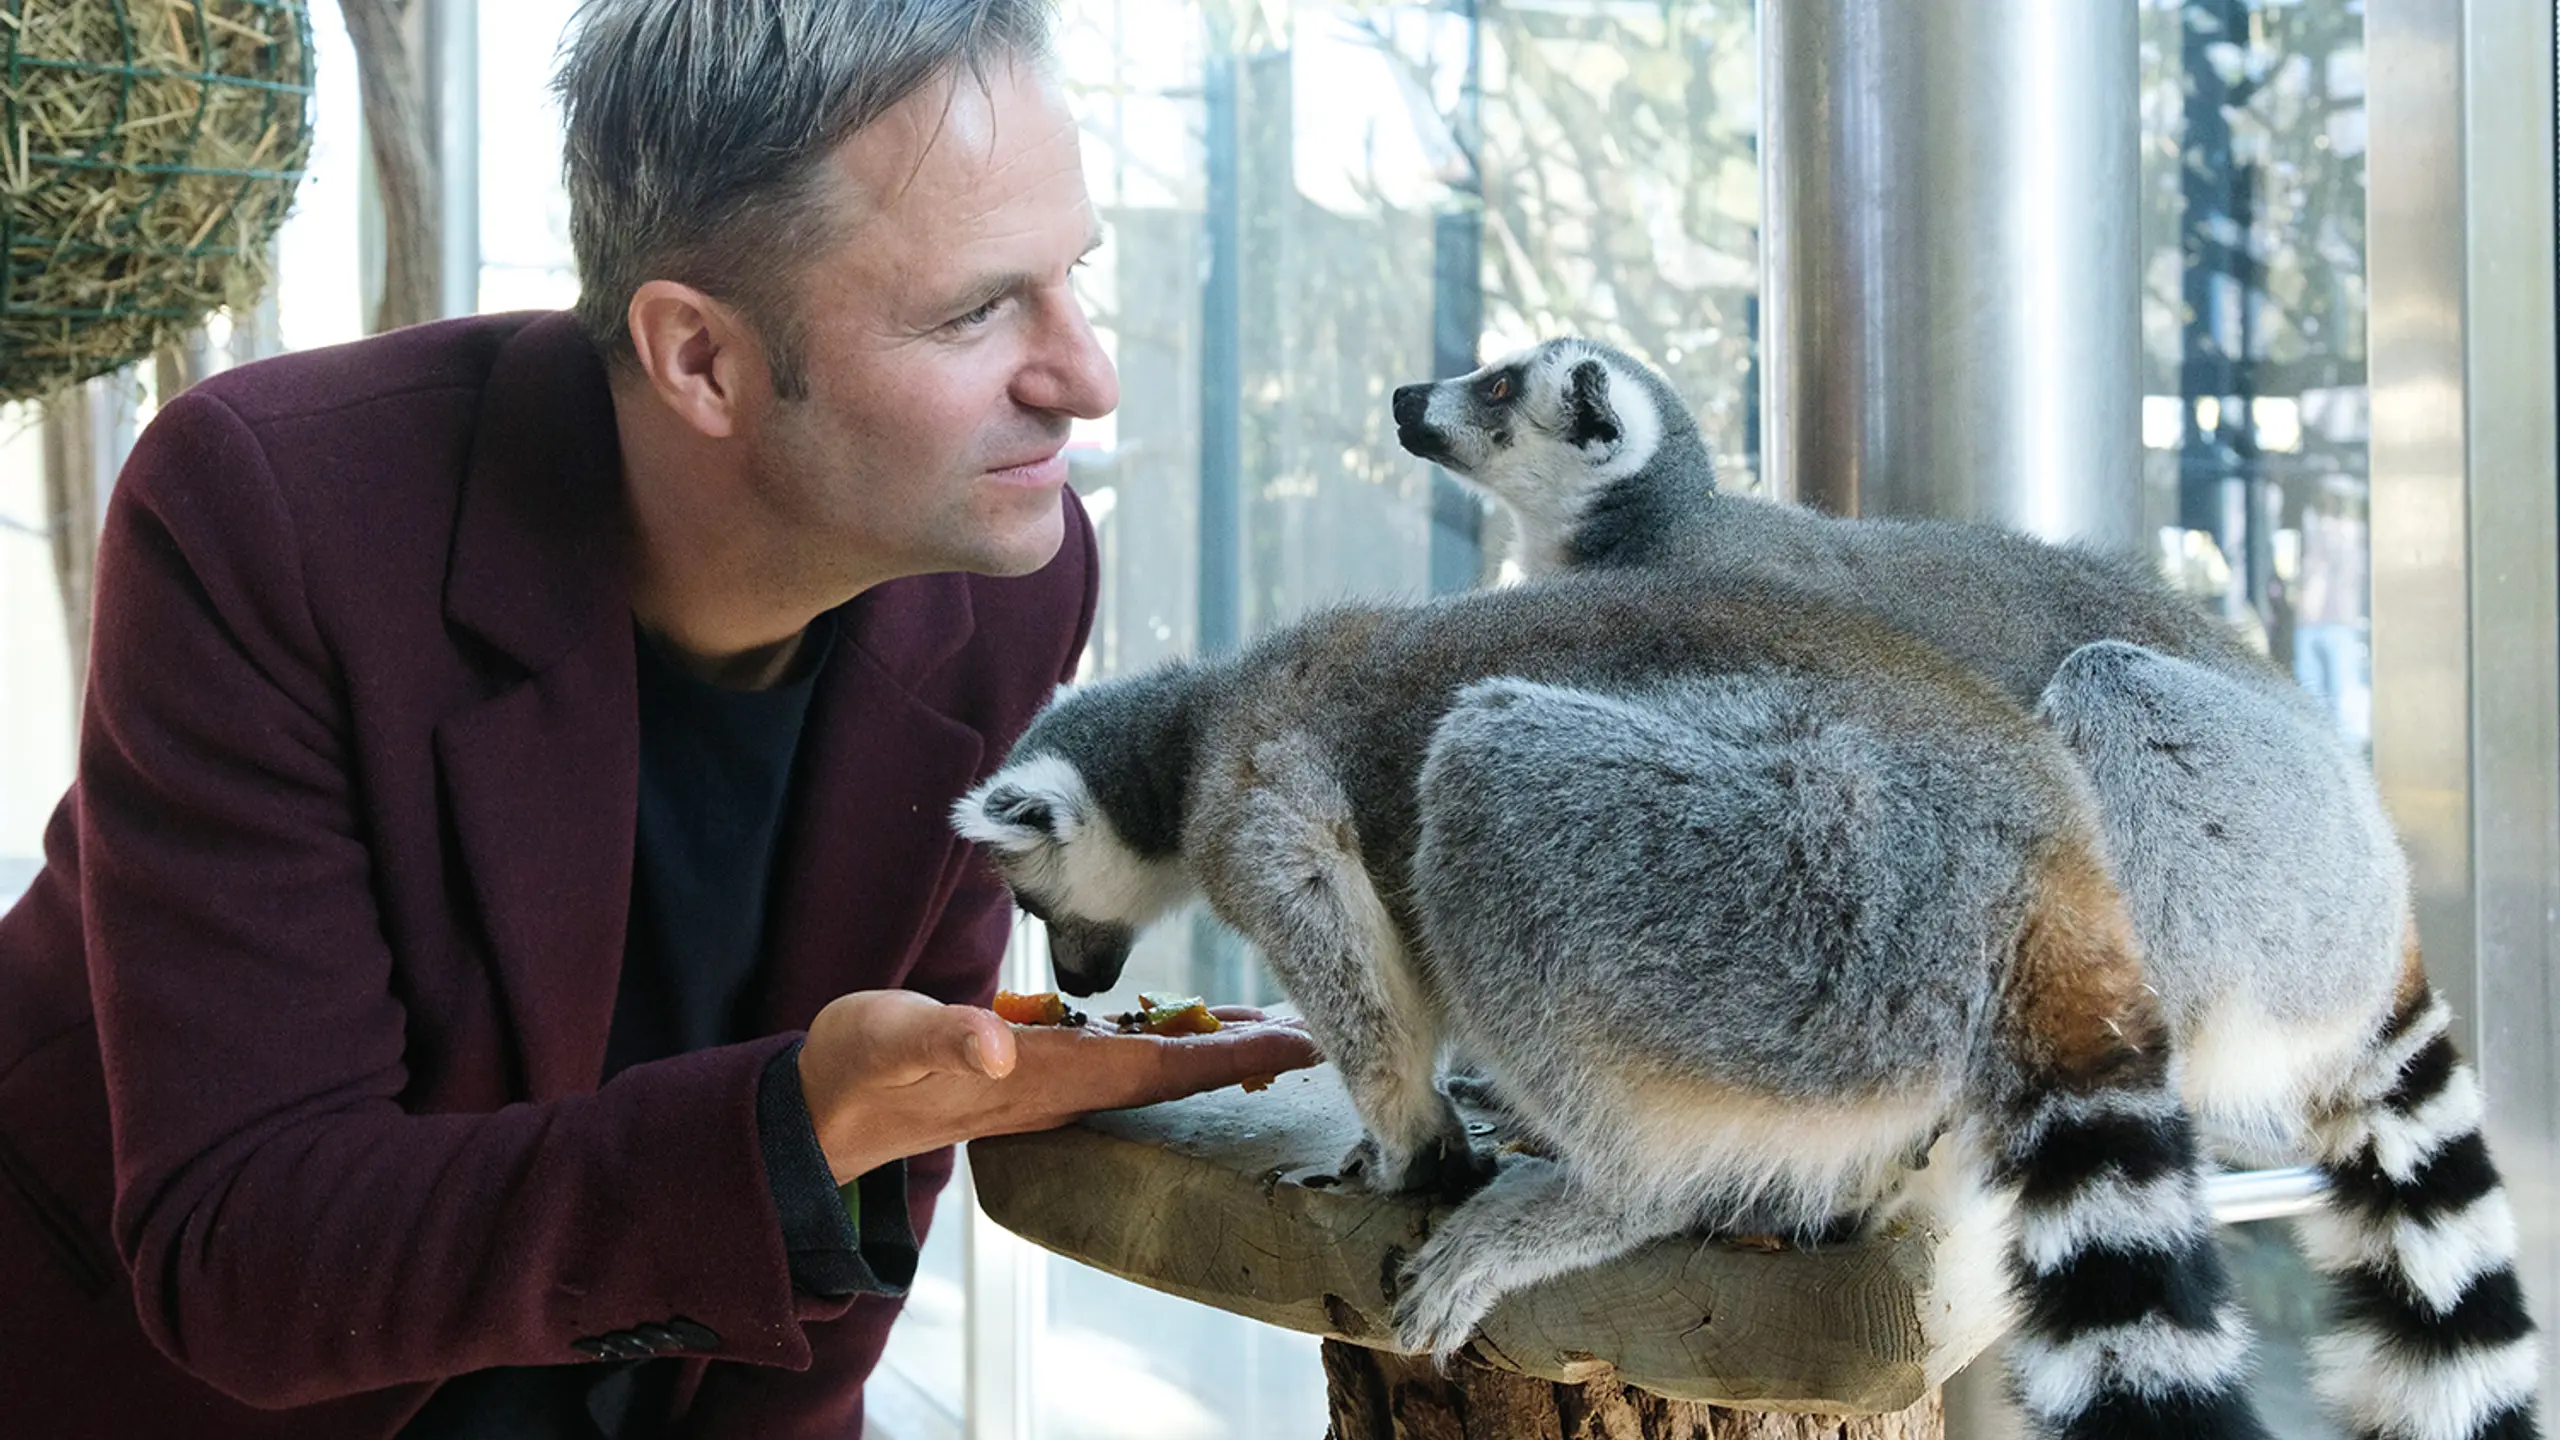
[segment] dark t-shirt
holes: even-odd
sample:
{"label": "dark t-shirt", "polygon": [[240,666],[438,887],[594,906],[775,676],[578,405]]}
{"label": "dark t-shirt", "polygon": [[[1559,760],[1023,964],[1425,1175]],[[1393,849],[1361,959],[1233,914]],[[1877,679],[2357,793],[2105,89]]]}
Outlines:
{"label": "dark t-shirt", "polygon": [[[671,662],[645,634],[637,635],[640,754],[636,843],[626,952],[606,1054],[604,1079],[634,1065],[746,1038],[760,980],[771,879],[790,808],[794,764],[812,696],[836,642],[837,620],[832,612],[813,623],[789,678],[765,691],[732,690],[696,679]],[[904,1164],[882,1167],[840,1195],[819,1147],[798,1081],[796,1047],[778,1056],[763,1074],[757,1103],[760,1139],[796,1286],[810,1294],[902,1293],[913,1274],[917,1251],[905,1207]],[[487,1369],[446,1383],[403,1432],[404,1440],[641,1440],[657,1431],[677,1360]]]}

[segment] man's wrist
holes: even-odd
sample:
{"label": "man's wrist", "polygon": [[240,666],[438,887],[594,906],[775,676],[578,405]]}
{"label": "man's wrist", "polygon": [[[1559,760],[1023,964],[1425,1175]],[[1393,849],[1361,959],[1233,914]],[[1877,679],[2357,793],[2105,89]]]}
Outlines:
{"label": "man's wrist", "polygon": [[894,1161],[866,1172],[853,1182],[839,1187],[818,1139],[802,1085],[796,1044],[770,1060],[759,1082],[757,1117],[762,1153],[795,1289],[832,1299],[860,1293],[902,1294],[914,1273],[916,1249],[906,1205],[903,1163]]}

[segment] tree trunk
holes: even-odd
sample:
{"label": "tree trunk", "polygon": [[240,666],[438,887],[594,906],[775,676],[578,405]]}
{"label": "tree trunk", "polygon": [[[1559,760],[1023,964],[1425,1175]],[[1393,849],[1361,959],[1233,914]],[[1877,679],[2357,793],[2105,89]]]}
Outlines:
{"label": "tree trunk", "polygon": [[1441,1375],[1426,1358],[1404,1356],[1327,1339],[1322,1347],[1330,1417],[1327,1440],[1943,1440],[1945,1431],[1937,1393],[1894,1415],[1851,1417],[1744,1411],[1697,1402],[1667,1399],[1621,1385],[1606,1376],[1580,1384],[1558,1383],[1483,1366],[1463,1354]]}
{"label": "tree trunk", "polygon": [[375,333],[436,318],[441,312],[440,218],[437,207],[437,171],[419,59],[407,24],[413,0],[341,0],[341,8],[358,60],[361,97],[384,222],[385,262],[380,304],[372,325]]}
{"label": "tree trunk", "polygon": [[45,512],[65,626],[74,715],[79,713],[87,668],[94,573],[98,542],[97,454],[92,392],[97,381],[68,387],[44,403],[41,422],[45,491]]}

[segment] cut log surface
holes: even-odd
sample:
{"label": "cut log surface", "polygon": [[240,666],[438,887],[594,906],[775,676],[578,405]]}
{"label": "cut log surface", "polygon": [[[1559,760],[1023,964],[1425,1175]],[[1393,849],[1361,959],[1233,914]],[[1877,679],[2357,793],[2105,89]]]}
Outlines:
{"label": "cut log surface", "polygon": [[[1290,1329],[1392,1351],[1389,1290],[1398,1267],[1426,1238],[1436,1210],[1422,1198],[1372,1193],[1339,1177],[1337,1166],[1361,1132],[1331,1067],[1287,1075],[1262,1094],[1231,1089],[1168,1104],[1100,1115],[1061,1130],[973,1142],[969,1161],[981,1203],[995,1221],[1035,1244],[1144,1285]],[[1693,1238],[1655,1243],[1616,1261],[1515,1293],[1498,1304],[1464,1355],[1491,1371],[1599,1392],[1627,1386],[1653,1397],[1833,1416],[1934,1413],[1935,1382],[1970,1355],[1933,1354],[1920,1313],[1930,1302],[1931,1235],[1891,1225],[1866,1239],[1811,1250]],[[1521,1434],[1788,1436],[1796,1429],[1537,1428]],[[1892,1428],[1805,1429],[1805,1436],[1901,1437],[1935,1433],[1891,1420]],[[1427,1390],[1381,1355],[1378,1384],[1417,1395]],[[1346,1405],[1343,1375],[1334,1376],[1335,1406]],[[1336,1418],[1343,1440],[1365,1435]],[[1470,1124],[1491,1144],[1490,1124]]]}

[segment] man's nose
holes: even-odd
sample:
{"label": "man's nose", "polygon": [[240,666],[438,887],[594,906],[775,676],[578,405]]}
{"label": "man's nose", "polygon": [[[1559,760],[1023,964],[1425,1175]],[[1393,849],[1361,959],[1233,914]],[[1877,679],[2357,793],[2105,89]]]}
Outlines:
{"label": "man's nose", "polygon": [[1395,420],[1401,427],[1421,424],[1427,411],[1430,386],[1423,384],[1401,386],[1392,393],[1392,412]]}
{"label": "man's nose", "polygon": [[1036,408],[1066,413],[1077,418],[1094,419],[1112,412],[1119,402],[1117,371],[1102,347],[1081,305],[1069,297],[1057,322],[1048,328],[1044,350],[1031,374],[1028,389],[1016,389],[1017,399]]}

